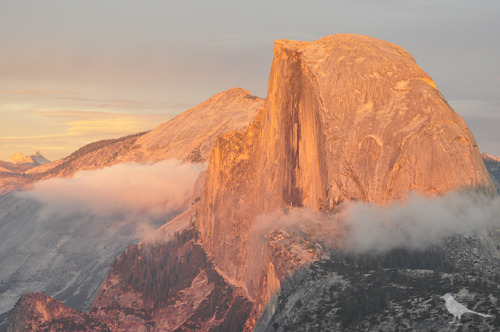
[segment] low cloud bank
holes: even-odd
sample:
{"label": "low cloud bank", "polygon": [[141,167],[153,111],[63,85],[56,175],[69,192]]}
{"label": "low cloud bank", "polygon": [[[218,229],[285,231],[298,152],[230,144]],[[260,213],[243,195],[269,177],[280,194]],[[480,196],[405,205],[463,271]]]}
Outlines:
{"label": "low cloud bank", "polygon": [[257,217],[253,230],[258,235],[262,236],[274,229],[281,229],[289,232],[302,233],[310,239],[321,242],[332,248],[342,247],[357,253],[382,253],[396,248],[415,249],[423,249],[449,236],[456,234],[469,234],[484,228],[490,229],[496,227],[500,227],[500,198],[487,196],[479,193],[471,192],[453,192],[442,196],[428,198],[416,193],[411,193],[405,201],[396,201],[390,204],[382,206],[365,202],[348,202],[341,205],[338,213],[332,214],[317,213],[305,208],[295,209],[288,209]]}
{"label": "low cloud bank", "polygon": [[411,194],[405,202],[394,202],[386,206],[382,206],[361,202],[351,203],[345,206],[340,218],[344,221],[347,238],[356,252],[382,252],[397,248],[416,249],[422,249],[443,239],[448,236],[456,234],[469,234],[480,229],[500,226],[500,199],[473,192],[453,192],[442,196],[427,198],[418,194]]}
{"label": "low cloud bank", "polygon": [[41,221],[53,218],[66,220],[70,223],[81,216],[90,217],[111,227],[114,225],[121,226],[128,224],[136,227],[139,237],[144,233],[150,231],[154,224],[160,222],[173,213],[180,212],[189,206],[194,184],[198,176],[202,170],[201,166],[182,162],[178,160],[168,160],[153,164],[123,164],[97,170],[78,172],[73,178],[55,178],[36,183],[32,191],[18,193],[21,197],[35,200],[40,203],[40,209],[36,217],[37,221]]}
{"label": "low cloud bank", "polygon": [[0,299],[0,314],[10,310],[22,294],[29,291],[43,292],[82,310],[88,310],[96,293],[107,273],[114,257],[119,254],[134,240],[142,240],[170,219],[190,206],[191,195],[194,184],[203,167],[174,160],[147,165],[125,164],[98,170],[79,172],[72,178],[56,178],[37,183],[33,190],[0,197]]}

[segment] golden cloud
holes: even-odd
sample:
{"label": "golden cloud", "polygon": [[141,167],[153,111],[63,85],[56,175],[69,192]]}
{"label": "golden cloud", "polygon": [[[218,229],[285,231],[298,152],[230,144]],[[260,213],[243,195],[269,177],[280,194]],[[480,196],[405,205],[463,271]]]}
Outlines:
{"label": "golden cloud", "polygon": [[[114,138],[152,129],[171,118],[171,115],[158,113],[148,113],[144,114],[134,113],[117,113],[69,110],[34,111],[33,113],[44,119],[43,121],[25,122],[14,124],[10,121],[9,125],[16,125],[16,135],[12,135],[12,130],[0,132],[11,132],[8,136],[0,137],[0,159],[7,160],[10,155],[17,152],[30,153],[39,150],[46,153],[48,158],[52,160],[64,157],[85,144],[101,139]],[[42,133],[44,128],[37,130],[40,122],[50,129],[48,134]]]}

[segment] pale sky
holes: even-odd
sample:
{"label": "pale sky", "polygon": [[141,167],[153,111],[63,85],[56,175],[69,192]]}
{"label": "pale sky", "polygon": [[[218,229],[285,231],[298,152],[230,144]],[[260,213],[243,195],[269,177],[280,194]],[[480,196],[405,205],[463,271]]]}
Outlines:
{"label": "pale sky", "polygon": [[17,152],[31,154],[38,150],[51,160],[62,158],[86,143],[105,138],[117,137],[153,128],[177,114],[221,91],[237,86],[250,90],[255,95],[265,97],[275,39],[313,40],[335,33],[359,33],[389,41],[407,49],[430,76],[455,110],[465,119],[479,143],[480,150],[500,156],[500,0],[333,0],[287,1],[149,0],[0,0],[0,161]]}

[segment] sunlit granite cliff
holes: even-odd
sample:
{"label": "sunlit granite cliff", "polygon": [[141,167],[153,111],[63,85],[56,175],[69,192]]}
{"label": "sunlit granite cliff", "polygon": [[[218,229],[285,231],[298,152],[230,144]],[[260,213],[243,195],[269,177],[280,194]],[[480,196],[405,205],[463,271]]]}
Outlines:
{"label": "sunlit granite cliff", "polygon": [[475,140],[465,123],[450,107],[432,80],[415,62],[411,55],[399,46],[370,37],[348,34],[327,36],[314,42],[276,40],[265,110],[244,133],[234,132],[220,136],[210,156],[206,185],[202,201],[201,214],[197,222],[203,246],[223,275],[248,291],[249,297],[257,303],[265,301],[279,285],[284,273],[253,245],[253,230],[256,216],[291,206],[308,207],[314,210],[332,210],[342,201],[354,199],[383,204],[395,199],[403,199],[411,190],[432,196],[461,188],[479,187],[493,193],[492,182],[479,153]]}

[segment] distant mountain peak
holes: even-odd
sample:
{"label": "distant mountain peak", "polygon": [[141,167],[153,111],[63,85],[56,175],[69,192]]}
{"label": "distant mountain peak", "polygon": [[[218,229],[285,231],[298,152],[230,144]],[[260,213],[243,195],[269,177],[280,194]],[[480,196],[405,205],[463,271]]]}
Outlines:
{"label": "distant mountain peak", "polygon": [[39,150],[35,152],[35,154],[30,156],[30,157],[36,165],[42,165],[50,162],[49,160],[44,157],[40,151],[41,150]]}
{"label": "distant mountain peak", "polygon": [[500,162],[500,157],[496,156],[490,155],[484,152],[482,152],[481,155],[482,159],[486,161],[489,161]]}
{"label": "distant mountain peak", "polygon": [[44,157],[40,151],[40,149],[33,154],[29,156],[25,155],[21,152],[14,154],[9,158],[9,162],[15,164],[31,165],[36,166],[45,164],[50,162],[49,160]]}
{"label": "distant mountain peak", "polygon": [[31,163],[33,162],[29,156],[25,155],[21,152],[18,152],[18,153],[11,155],[10,159],[9,157],[9,162],[16,164],[20,164]]}

